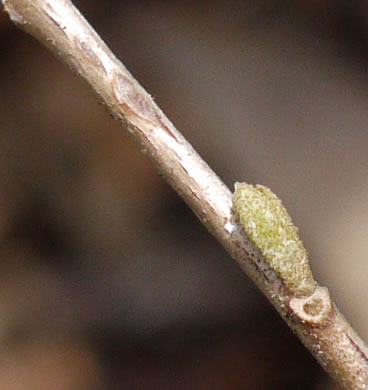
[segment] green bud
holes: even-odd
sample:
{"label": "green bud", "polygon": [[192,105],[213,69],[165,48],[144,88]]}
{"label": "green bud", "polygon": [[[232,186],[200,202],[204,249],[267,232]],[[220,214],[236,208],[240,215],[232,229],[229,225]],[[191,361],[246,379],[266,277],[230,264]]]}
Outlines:
{"label": "green bud", "polygon": [[258,185],[255,186],[244,183],[238,183],[235,185],[234,202],[234,211],[242,227],[261,252],[266,260],[274,271],[278,274],[287,288],[295,293],[307,294],[313,291],[316,285],[308,261],[308,254],[303,245],[298,235],[298,229],[292,222],[290,216],[280,200],[271,190],[264,186]]}

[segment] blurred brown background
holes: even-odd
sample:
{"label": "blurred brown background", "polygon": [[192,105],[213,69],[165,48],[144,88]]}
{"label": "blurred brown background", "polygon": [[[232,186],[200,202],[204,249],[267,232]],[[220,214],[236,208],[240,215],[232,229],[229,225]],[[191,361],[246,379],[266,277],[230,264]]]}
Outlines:
{"label": "blurred brown background", "polygon": [[[333,389],[333,385],[239,268],[197,221],[176,194],[166,184],[122,128],[107,115],[84,84],[35,40],[14,28],[3,11],[0,15],[0,253],[0,388],[7,390],[83,390],[104,389],[241,390]],[[313,270],[321,283],[328,286],[339,305],[362,335],[368,339],[367,282],[368,168],[368,5],[362,0],[279,1],[274,0],[156,1],[78,0],[74,1],[112,49],[154,97],[176,125],[231,188],[236,180],[267,185],[275,191],[284,201],[300,230],[306,246],[310,251]]]}

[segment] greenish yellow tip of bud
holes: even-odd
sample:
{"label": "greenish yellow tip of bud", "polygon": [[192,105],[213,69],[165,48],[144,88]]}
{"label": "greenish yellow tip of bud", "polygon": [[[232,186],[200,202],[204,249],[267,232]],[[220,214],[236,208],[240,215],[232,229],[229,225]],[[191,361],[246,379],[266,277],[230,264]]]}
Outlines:
{"label": "greenish yellow tip of bud", "polygon": [[260,185],[255,186],[244,183],[238,183],[235,185],[234,202],[234,211],[238,220],[245,231],[261,252],[266,260],[274,271],[279,275],[286,287],[295,293],[307,294],[312,292],[315,288],[316,284],[309,266],[308,255],[298,235],[298,229],[292,222],[290,216],[280,200],[271,190],[264,186]]}

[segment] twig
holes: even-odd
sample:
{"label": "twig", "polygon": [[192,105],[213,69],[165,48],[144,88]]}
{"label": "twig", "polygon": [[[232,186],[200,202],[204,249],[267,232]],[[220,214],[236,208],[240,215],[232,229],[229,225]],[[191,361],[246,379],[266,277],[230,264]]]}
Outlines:
{"label": "twig", "polygon": [[327,289],[313,284],[313,288],[307,293],[300,293],[291,288],[276,267],[272,264],[238,224],[232,211],[232,193],[202,159],[166,117],[153,100],[109,49],[69,0],[1,0],[5,9],[14,23],[38,39],[67,63],[83,78],[87,81],[114,117],[122,121],[142,147],[143,152],[148,154],[171,185],[183,198],[206,227],[221,243],[263,292],[293,330],[331,376],[346,390],[359,390],[368,389],[368,350],[364,343],[354,331],[332,302]]}

